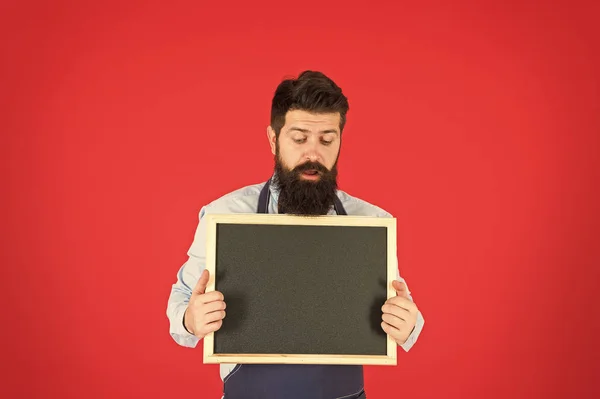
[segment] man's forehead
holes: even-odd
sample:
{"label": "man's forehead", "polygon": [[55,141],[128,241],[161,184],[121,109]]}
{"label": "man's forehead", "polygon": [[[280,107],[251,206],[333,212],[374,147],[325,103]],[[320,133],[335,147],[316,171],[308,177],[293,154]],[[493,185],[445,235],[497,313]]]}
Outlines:
{"label": "man's forehead", "polygon": [[318,125],[326,125],[333,126],[338,129],[340,121],[340,115],[338,112],[332,113],[318,113],[301,110],[293,110],[287,112],[286,117],[286,126],[290,127],[293,124]]}

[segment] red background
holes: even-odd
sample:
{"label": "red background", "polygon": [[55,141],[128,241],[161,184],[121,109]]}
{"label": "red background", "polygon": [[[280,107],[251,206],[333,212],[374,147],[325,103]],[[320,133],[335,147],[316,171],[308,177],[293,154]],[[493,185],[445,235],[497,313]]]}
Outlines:
{"label": "red background", "polygon": [[427,321],[419,343],[408,354],[400,350],[398,367],[366,367],[368,398],[591,398],[600,396],[597,291],[600,267],[598,202],[600,113],[599,2],[512,2],[383,3],[227,2],[44,2],[4,1],[0,8],[1,50],[0,98],[2,189],[1,257],[3,309],[0,397],[96,398],[165,397],[221,398],[218,366],[202,364],[202,349],[182,349],[170,339],[165,311],[170,288],[186,256],[202,205],[238,187],[267,180],[273,167],[266,136],[271,96],[280,79],[307,69],[323,70],[343,86],[351,105],[341,159],[341,188],[389,210],[398,220],[399,265]]}

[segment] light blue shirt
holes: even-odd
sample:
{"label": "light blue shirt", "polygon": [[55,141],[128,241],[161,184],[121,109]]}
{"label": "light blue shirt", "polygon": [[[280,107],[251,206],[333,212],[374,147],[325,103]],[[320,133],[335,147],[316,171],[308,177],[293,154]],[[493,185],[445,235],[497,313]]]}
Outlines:
{"label": "light blue shirt", "polygon": [[[187,307],[192,291],[205,267],[206,241],[206,222],[204,216],[208,214],[257,213],[259,194],[266,182],[248,186],[227,194],[205,206],[200,210],[199,221],[192,244],[188,252],[188,259],[179,270],[177,276],[177,281],[173,284],[167,307],[167,316],[170,322],[170,335],[179,345],[192,348],[196,347],[199,341],[197,337],[187,332],[183,324],[183,316]],[[348,215],[380,217],[392,217],[392,215],[380,208],[365,201],[349,195],[343,191],[338,190],[338,196]],[[423,328],[424,322],[423,315],[419,312],[414,330],[405,343],[401,346],[406,352],[414,345]],[[276,186],[271,183],[268,213],[278,213],[277,205],[278,193]],[[236,364],[220,364],[220,373],[222,380],[228,375]],[[400,275],[399,270],[397,276],[400,281],[406,282]],[[332,207],[328,214],[335,215],[335,211]],[[407,291],[411,300],[410,290]]]}

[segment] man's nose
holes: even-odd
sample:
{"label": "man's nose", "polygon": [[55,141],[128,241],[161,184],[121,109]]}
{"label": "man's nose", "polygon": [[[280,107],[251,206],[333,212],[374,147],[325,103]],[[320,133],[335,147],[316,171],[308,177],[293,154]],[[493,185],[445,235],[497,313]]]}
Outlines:
{"label": "man's nose", "polygon": [[305,155],[305,159],[312,162],[316,162],[321,160],[320,153],[319,155],[318,148],[318,143],[311,139],[306,147]]}
{"label": "man's nose", "polygon": [[319,155],[315,152],[317,151],[311,151],[313,152],[308,152],[306,155],[306,159],[309,161],[313,162],[317,162],[319,159]]}

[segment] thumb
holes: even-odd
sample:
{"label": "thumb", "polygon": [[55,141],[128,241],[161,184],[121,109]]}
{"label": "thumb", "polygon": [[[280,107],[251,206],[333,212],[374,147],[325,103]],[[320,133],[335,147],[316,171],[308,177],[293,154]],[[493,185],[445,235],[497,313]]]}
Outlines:
{"label": "thumb", "polygon": [[394,280],[392,284],[397,293],[397,295],[403,297],[408,298],[408,289],[405,283],[397,280]]}
{"label": "thumb", "polygon": [[204,269],[191,294],[200,295],[204,294],[208,283],[209,278],[209,274],[208,270]]}

